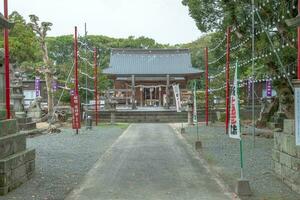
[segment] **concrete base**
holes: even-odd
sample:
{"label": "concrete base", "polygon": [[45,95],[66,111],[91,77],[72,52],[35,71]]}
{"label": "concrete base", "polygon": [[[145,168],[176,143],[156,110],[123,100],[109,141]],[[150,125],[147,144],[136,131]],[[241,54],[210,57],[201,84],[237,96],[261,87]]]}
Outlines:
{"label": "concrete base", "polygon": [[196,141],[195,144],[195,149],[197,150],[202,149],[202,142],[200,141]]}
{"label": "concrete base", "polygon": [[236,193],[240,196],[251,196],[252,194],[249,181],[244,179],[239,179],[236,186]]}
{"label": "concrete base", "polygon": [[186,132],[185,133],[185,128],[181,128],[180,131],[181,134],[185,134]]}

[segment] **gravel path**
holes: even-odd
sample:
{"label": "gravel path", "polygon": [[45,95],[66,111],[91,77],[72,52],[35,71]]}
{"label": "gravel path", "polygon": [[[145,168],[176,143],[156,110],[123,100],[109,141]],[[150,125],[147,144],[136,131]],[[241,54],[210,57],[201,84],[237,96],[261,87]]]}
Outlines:
{"label": "gravel path", "polygon": [[127,130],[95,165],[91,171],[89,172],[80,186],[70,193],[66,200],[97,200],[101,199],[106,200],[120,199],[125,200],[222,200],[230,199],[229,194],[225,194],[215,181],[201,164],[197,158],[188,150],[187,146],[178,137],[171,127],[166,124],[133,124]]}
{"label": "gravel path", "polygon": [[[273,139],[268,139],[260,137],[256,137],[256,141],[255,148],[253,148],[253,143],[252,136],[248,135],[249,136],[243,136],[244,142],[245,176],[250,182],[251,187],[254,194],[252,197],[242,199],[257,200],[300,200],[300,195],[291,190],[278,179],[275,176],[272,172],[271,155],[273,144]],[[203,144],[203,148],[201,153],[210,165],[219,173],[226,183],[228,183],[232,191],[234,191],[236,181],[240,176],[239,141],[231,139],[226,135],[223,127],[212,126],[206,127],[202,125],[199,128],[199,137]],[[186,134],[183,135],[189,143],[193,145],[197,139],[197,131],[196,127],[186,127]],[[244,128],[242,132],[248,132]],[[182,125],[177,125],[178,129]]]}
{"label": "gravel path", "polygon": [[75,135],[73,131],[69,129],[63,130],[63,133],[51,135],[49,134],[27,139],[27,146],[30,148],[35,148],[37,153],[36,157],[36,170],[34,178],[21,186],[4,197],[0,197],[0,200],[63,200],[68,193],[79,183],[85,174],[89,171],[99,158],[114,142],[122,133],[125,130],[126,126],[120,127],[113,127],[106,126],[95,128],[91,131],[83,131],[79,135]]}

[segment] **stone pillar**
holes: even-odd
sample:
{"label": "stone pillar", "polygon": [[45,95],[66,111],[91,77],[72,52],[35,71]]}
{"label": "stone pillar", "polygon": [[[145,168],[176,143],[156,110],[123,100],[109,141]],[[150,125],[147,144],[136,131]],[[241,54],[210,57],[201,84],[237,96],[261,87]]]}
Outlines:
{"label": "stone pillar", "polygon": [[169,108],[170,107],[169,103],[170,105],[170,93],[169,89],[170,83],[170,75],[167,75],[166,80],[167,84],[166,85],[166,108]]}
{"label": "stone pillar", "polygon": [[143,107],[143,88],[141,85],[140,90],[140,106]]}
{"label": "stone pillar", "polygon": [[131,82],[132,86],[131,84],[132,94],[132,109],[136,109],[136,105],[135,100],[136,100],[135,95],[135,77],[133,74],[131,78],[132,79]]}
{"label": "stone pillar", "polygon": [[161,107],[161,101],[162,103],[161,94],[161,90],[162,92],[161,87],[159,87],[159,107]]}

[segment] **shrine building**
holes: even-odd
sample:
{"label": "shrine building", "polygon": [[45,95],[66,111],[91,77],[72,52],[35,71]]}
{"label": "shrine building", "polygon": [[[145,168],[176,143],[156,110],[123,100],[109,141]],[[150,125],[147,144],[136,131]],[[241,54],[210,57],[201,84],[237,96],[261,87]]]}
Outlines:
{"label": "shrine building", "polygon": [[112,49],[111,54],[109,67],[102,72],[114,81],[114,88],[111,92],[120,105],[124,104],[129,105],[134,109],[138,106],[142,107],[147,106],[168,107],[175,105],[174,96],[172,85],[178,83],[181,90],[187,90],[188,80],[199,79],[203,71],[192,67],[191,56],[189,49]]}

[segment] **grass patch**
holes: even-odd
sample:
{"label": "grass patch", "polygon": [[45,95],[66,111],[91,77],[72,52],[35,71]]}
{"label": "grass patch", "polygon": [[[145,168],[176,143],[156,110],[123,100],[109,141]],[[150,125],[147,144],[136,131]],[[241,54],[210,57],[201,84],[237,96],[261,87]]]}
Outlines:
{"label": "grass patch", "polygon": [[97,127],[105,128],[109,128],[111,127],[123,129],[127,129],[129,125],[129,123],[117,123],[113,124],[109,123],[101,123],[97,125],[99,126]]}
{"label": "grass patch", "polygon": [[215,157],[211,154],[207,152],[205,152],[202,154],[204,158],[207,162],[209,165],[216,165],[217,163],[216,159],[213,158]]}

